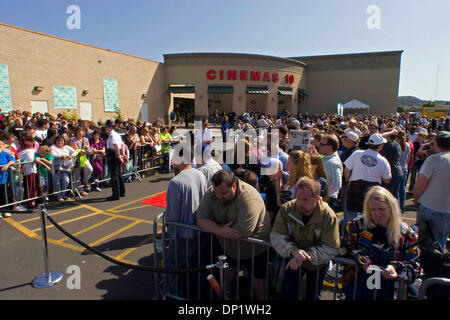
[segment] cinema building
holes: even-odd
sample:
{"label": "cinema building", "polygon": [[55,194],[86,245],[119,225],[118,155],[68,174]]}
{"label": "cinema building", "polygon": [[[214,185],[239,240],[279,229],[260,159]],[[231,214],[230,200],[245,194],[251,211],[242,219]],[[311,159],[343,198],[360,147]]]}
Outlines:
{"label": "cinema building", "polygon": [[239,113],[256,110],[275,115],[282,110],[293,113],[327,113],[336,112],[336,105],[356,99],[370,106],[370,114],[386,114],[396,112],[402,51],[397,51],[298,57],[278,57],[252,54],[230,53],[193,53],[165,54],[163,62],[154,61],[0,23],[0,107],[3,112],[14,109],[55,114],[62,112],[75,113],[82,119],[95,120],[115,118],[119,107],[122,117],[152,121],[161,118],[166,119],[174,108],[195,118],[206,118],[216,110]]}

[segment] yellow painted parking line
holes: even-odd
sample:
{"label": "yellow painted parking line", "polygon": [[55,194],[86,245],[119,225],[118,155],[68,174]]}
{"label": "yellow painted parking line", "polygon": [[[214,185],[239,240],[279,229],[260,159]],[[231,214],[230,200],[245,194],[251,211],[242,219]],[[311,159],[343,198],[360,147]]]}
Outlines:
{"label": "yellow painted parking line", "polygon": [[125,231],[131,228],[140,223],[139,221],[136,221],[132,223],[110,234],[100,239],[89,244],[89,246],[91,246],[92,247],[109,239],[120,233]]}
{"label": "yellow painted parking line", "polygon": [[38,236],[35,232],[25,227],[20,223],[11,218],[7,218],[2,220],[8,223],[12,226],[19,230],[19,231],[23,233],[27,236],[31,238],[37,238]]}
{"label": "yellow painted parking line", "polygon": [[143,219],[126,216],[115,214],[105,211],[100,210],[94,207],[88,206],[90,205],[85,205],[85,207],[90,209],[91,210],[95,210],[104,215],[105,215],[113,217],[121,218],[126,220],[137,221],[139,222],[153,225],[154,222],[150,220],[145,220]]}
{"label": "yellow painted parking line", "polygon": [[[98,227],[115,219],[117,219],[117,217],[111,217],[102,221],[87,228],[81,230],[71,235],[76,236],[77,236],[82,234],[97,227]],[[66,237],[56,241],[60,242],[63,242],[69,239],[70,238]]]}
{"label": "yellow painted parking line", "polygon": [[[112,212],[117,213],[118,213],[134,210],[142,208],[152,206],[148,204],[144,204],[146,205],[140,205],[142,206],[135,207],[119,210],[115,210]],[[110,211],[112,210],[107,210]]]}
{"label": "yellow painted parking line", "polygon": [[[50,214],[50,216],[53,216],[57,215],[71,211],[75,210],[80,208],[80,206],[76,206],[76,207],[69,208],[64,210],[58,211]],[[25,220],[20,221],[21,225],[22,224],[41,219],[39,215],[38,217],[32,218]]]}
{"label": "yellow painted parking line", "polygon": [[153,238],[153,235],[150,235],[143,240],[137,244],[132,248],[129,249],[125,251],[119,255],[114,258],[118,260],[121,259],[133,252],[143,245],[151,239]]}
{"label": "yellow painted parking line", "polygon": [[[63,225],[69,223],[80,220],[96,215],[100,214],[99,212],[95,212],[87,215],[81,216],[80,216],[76,218],[63,221],[58,223],[59,225]],[[46,228],[47,229],[53,228],[55,226],[53,225],[47,225]],[[34,232],[39,231],[42,229],[40,228],[38,228],[30,231]]]}
{"label": "yellow painted parking line", "polygon": [[167,191],[166,190],[150,195],[148,195],[146,196],[120,205],[107,210],[107,211],[111,212],[116,213],[116,210],[120,208],[124,207],[137,202],[147,199],[151,197],[153,197],[163,193]]}

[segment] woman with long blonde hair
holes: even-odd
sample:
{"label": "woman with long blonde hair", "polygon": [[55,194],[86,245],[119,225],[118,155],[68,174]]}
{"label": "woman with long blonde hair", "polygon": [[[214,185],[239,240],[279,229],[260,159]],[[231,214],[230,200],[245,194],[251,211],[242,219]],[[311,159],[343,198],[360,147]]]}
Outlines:
{"label": "woman with long blonde hair", "polygon": [[289,174],[288,183],[282,187],[282,190],[287,190],[291,192],[292,199],[296,198],[295,197],[295,191],[298,184],[303,177],[307,177],[313,179],[311,168],[310,155],[300,150],[292,150],[289,154],[287,165],[288,170]]}
{"label": "woman with long blonde hair", "polygon": [[[380,186],[374,186],[367,193],[364,200],[363,215],[347,223],[341,246],[357,261],[357,267],[362,269],[357,279],[356,287],[357,299],[364,300],[372,300],[374,296],[374,290],[376,290],[376,300],[394,300],[394,282],[401,275],[405,277],[409,283],[413,283],[419,272],[418,257],[419,259],[418,237],[412,228],[402,221],[400,207],[396,198],[386,189]],[[345,267],[344,272],[344,282],[346,299],[352,299],[355,295],[353,289],[355,280],[352,271],[355,267]],[[377,280],[379,287],[369,291],[367,283],[373,271],[369,270],[375,270],[379,276]]]}

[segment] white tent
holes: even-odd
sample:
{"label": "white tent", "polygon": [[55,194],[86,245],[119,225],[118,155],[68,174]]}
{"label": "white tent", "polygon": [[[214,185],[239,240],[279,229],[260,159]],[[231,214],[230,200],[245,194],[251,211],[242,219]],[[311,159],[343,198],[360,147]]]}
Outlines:
{"label": "white tent", "polygon": [[369,112],[369,105],[367,105],[355,99],[353,100],[348,102],[342,105],[342,112],[346,109],[367,109],[367,112]]}
{"label": "white tent", "polygon": [[355,99],[353,100],[348,102],[342,105],[343,109],[369,109],[369,105],[367,105]]}

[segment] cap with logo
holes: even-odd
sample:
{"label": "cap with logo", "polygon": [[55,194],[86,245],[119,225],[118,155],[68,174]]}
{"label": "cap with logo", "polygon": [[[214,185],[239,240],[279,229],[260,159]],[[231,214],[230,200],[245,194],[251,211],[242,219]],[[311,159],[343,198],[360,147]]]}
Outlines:
{"label": "cap with logo", "polygon": [[379,145],[383,144],[387,142],[387,140],[380,135],[382,134],[376,133],[369,137],[369,141],[368,141],[370,145]]}
{"label": "cap with logo", "polygon": [[278,159],[269,157],[265,157],[261,159],[261,175],[275,175],[278,171],[281,165],[281,169],[283,166],[282,162]]}
{"label": "cap with logo", "polygon": [[346,138],[356,143],[357,141],[358,143],[359,137],[356,133],[355,133],[351,131],[347,131],[343,136],[343,138]]}

